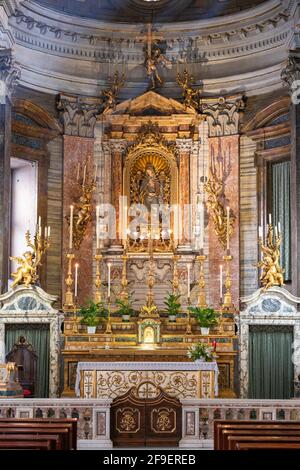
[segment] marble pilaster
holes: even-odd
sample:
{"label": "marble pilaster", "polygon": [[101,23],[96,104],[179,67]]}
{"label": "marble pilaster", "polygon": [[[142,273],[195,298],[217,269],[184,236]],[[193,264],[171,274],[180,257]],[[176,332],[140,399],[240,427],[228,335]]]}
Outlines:
{"label": "marble pilaster", "polygon": [[176,139],[176,145],[178,150],[179,156],[179,205],[181,209],[181,226],[179,232],[179,242],[178,251],[191,251],[191,245],[192,231],[191,228],[192,222],[191,218],[192,214],[191,209],[191,205],[190,170],[190,165],[191,153],[193,150],[193,139]]}

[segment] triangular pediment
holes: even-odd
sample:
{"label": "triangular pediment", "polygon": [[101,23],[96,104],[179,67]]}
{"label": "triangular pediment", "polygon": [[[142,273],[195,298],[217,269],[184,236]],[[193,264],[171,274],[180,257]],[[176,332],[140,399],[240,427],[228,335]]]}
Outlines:
{"label": "triangular pediment", "polygon": [[181,103],[171,98],[167,98],[153,91],[149,91],[135,98],[127,100],[117,105],[115,109],[110,110],[105,114],[120,115],[145,116],[165,116],[177,114],[184,115],[195,115],[196,111],[192,108],[187,108]]}

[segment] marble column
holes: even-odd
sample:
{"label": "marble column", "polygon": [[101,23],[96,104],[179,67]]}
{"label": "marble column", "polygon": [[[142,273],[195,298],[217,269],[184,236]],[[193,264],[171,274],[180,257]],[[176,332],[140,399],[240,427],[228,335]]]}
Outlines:
{"label": "marble column", "polygon": [[[63,292],[65,292],[65,281],[67,269],[66,255],[68,251],[69,229],[66,217],[70,214],[70,205],[78,202],[80,195],[80,186],[77,180],[77,172],[79,163],[81,168],[81,180],[84,166],[87,164],[87,170],[93,172],[94,162],[94,130],[96,122],[96,117],[100,110],[100,101],[92,98],[76,97],[65,95],[61,95],[58,103],[58,107],[64,127],[63,154],[64,162],[63,197],[63,267],[64,271],[63,282]],[[84,237],[78,250],[74,249],[75,261],[79,263],[78,293],[78,302],[81,306],[87,299],[92,297],[93,285],[93,232],[95,229],[94,202],[92,205],[92,216],[88,224]]]}
{"label": "marble column", "polygon": [[[111,199],[111,203],[115,210],[116,218],[116,239],[112,241],[111,246],[111,250],[116,251],[122,250],[122,236],[121,232],[122,214],[120,214],[120,196],[124,196],[123,183],[123,154],[126,149],[127,145],[126,140],[122,139],[110,139],[109,143],[111,154],[112,178]],[[129,207],[129,201],[127,201],[127,207]]]}
{"label": "marble column", "polygon": [[283,85],[287,88],[291,96],[291,105],[290,109],[291,117],[291,218],[292,222],[291,241],[291,250],[292,256],[291,260],[292,266],[292,291],[294,295],[299,295],[300,291],[300,203],[300,162],[299,158],[300,150],[300,49],[291,52],[290,57],[286,66],[283,70],[281,76],[283,81]]}
{"label": "marble column", "polygon": [[20,69],[16,66],[11,49],[0,50],[0,217],[1,221],[0,228],[0,291],[4,293],[7,289],[7,284],[9,276],[9,252],[10,230],[10,185],[11,179],[10,175],[11,141],[11,97],[14,89],[18,82],[20,75]]}
{"label": "marble column", "polygon": [[181,216],[180,220],[181,226],[179,232],[180,237],[179,242],[178,250],[182,252],[191,251],[191,240],[192,236],[191,223],[192,222],[191,218],[192,214],[191,205],[190,171],[190,163],[191,153],[193,149],[193,139],[177,139],[176,144],[179,154],[179,203],[181,210]]}

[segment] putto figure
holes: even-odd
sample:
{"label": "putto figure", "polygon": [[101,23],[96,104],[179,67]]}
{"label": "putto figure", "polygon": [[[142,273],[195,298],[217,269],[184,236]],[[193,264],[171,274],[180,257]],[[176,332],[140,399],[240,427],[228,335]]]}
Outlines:
{"label": "putto figure", "polygon": [[282,240],[281,234],[274,234],[273,225],[269,223],[269,226],[266,243],[264,245],[262,238],[259,239],[259,243],[263,254],[263,259],[256,266],[263,269],[260,278],[260,279],[265,291],[273,286],[284,286],[284,269],[280,265],[280,248]]}

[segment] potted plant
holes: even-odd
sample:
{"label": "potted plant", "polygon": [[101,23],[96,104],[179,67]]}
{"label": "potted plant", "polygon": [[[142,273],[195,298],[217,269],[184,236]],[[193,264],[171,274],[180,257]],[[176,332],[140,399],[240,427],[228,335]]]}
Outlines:
{"label": "potted plant", "polygon": [[217,325],[218,321],[219,315],[214,309],[206,307],[207,308],[197,307],[189,307],[190,312],[196,317],[200,325],[202,335],[208,335],[209,333],[210,328]]}
{"label": "potted plant", "polygon": [[128,294],[128,297],[124,299],[117,299],[116,302],[118,309],[116,313],[122,316],[123,321],[129,321],[131,316],[135,314],[135,310],[133,308],[133,304],[134,300],[132,298],[132,294]]}
{"label": "potted plant", "polygon": [[181,304],[179,300],[181,296],[182,295],[178,295],[171,293],[169,293],[164,302],[165,306],[167,307],[165,311],[169,314],[169,319],[171,322],[175,322],[177,316],[180,312],[181,306]]}
{"label": "potted plant", "polygon": [[102,303],[96,303],[92,300],[90,300],[87,305],[82,307],[79,311],[79,315],[82,316],[81,323],[87,325],[88,334],[95,334],[97,325],[98,325],[101,316],[105,317],[107,315],[107,311]]}
{"label": "potted plant", "polygon": [[196,362],[208,362],[212,361],[214,357],[213,350],[212,348],[203,343],[199,342],[188,349],[187,354],[188,357]]}

